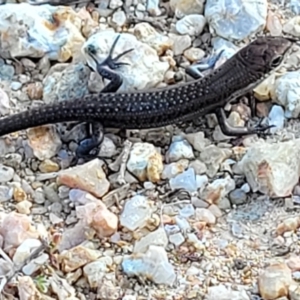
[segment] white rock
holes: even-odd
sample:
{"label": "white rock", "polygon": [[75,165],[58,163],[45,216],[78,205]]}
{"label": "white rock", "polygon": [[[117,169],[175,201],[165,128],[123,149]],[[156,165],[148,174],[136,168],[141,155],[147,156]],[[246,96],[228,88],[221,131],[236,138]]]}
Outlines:
{"label": "white rock", "polygon": [[181,159],[193,159],[194,157],[193,149],[192,148],[188,141],[183,139],[180,137],[174,137],[172,142],[166,154],[166,160],[168,163],[171,162],[175,162]]}
{"label": "white rock", "polygon": [[183,243],[184,243],[185,240],[183,236],[180,232],[173,234],[169,236],[169,241],[175,245],[177,247],[181,245]]}
{"label": "white rock", "polygon": [[159,7],[160,3],[159,2],[161,1],[157,0],[148,0],[147,3],[147,11],[148,11],[150,15],[155,16],[157,16],[161,14],[161,11]]}
{"label": "white rock", "polygon": [[173,42],[173,49],[172,47],[175,56],[180,55],[187,49],[190,47],[192,43],[191,38],[189,35],[179,35],[171,33],[169,33],[169,36]]}
{"label": "white rock", "polygon": [[283,76],[276,80],[275,85],[276,86],[275,90],[274,101],[279,104],[285,107],[285,116],[288,118],[295,118],[299,117],[300,111],[300,71],[295,71],[293,72],[289,72],[283,75]]}
{"label": "white rock", "polygon": [[195,217],[197,221],[201,221],[205,222],[210,225],[212,225],[216,223],[216,218],[211,211],[205,208],[196,208],[196,210]]}
{"label": "white rock", "polygon": [[300,28],[299,24],[300,20],[300,16],[296,16],[290,19],[285,23],[283,27],[283,31],[288,34],[292,35],[296,37],[300,37]]}
{"label": "white rock", "polygon": [[164,247],[168,244],[168,239],[165,230],[161,227],[158,228],[158,229],[150,233],[136,242],[134,248],[134,252],[137,253],[145,253],[147,249],[148,249],[150,245],[154,245]]}
{"label": "white rock", "polygon": [[[165,72],[168,70],[169,66],[168,62],[161,62],[155,50],[149,46],[137,40],[135,36],[127,33],[122,33],[117,43],[113,56],[114,57],[123,52],[132,48],[135,49],[128,53],[121,58],[119,61],[130,64],[120,67],[117,72],[123,77],[123,83],[117,92],[133,90],[145,90],[155,86],[163,81]],[[94,61],[85,52],[89,45],[93,45],[97,50],[97,57],[100,63],[106,58],[110,50],[113,43],[119,34],[115,33],[109,29],[104,31],[101,31],[91,36],[85,43],[82,48],[82,50],[90,67],[96,71],[96,66]]]}
{"label": "white rock", "polygon": [[98,285],[102,278],[109,270],[107,266],[104,261],[96,260],[98,261],[91,262],[84,266],[83,271],[84,275],[87,279],[90,287],[93,288],[97,288]]}
{"label": "white rock", "polygon": [[178,33],[183,35],[187,34],[191,36],[196,36],[201,34],[204,28],[206,23],[206,18],[202,15],[192,14],[187,16],[186,16],[179,20],[177,22],[175,27]]}
{"label": "white rock", "polygon": [[147,223],[151,217],[152,213],[152,210],[148,202],[146,197],[141,195],[137,195],[132,198],[126,201],[123,211],[120,217],[120,224],[130,230],[133,231],[139,228],[143,228]]}
{"label": "white rock", "polygon": [[282,107],[277,105],[274,105],[271,110],[268,117],[269,121],[269,125],[273,125],[276,127],[270,128],[270,132],[273,134],[274,133],[278,130],[283,128],[285,119],[284,116],[284,111]]}
{"label": "white rock", "polygon": [[122,267],[125,273],[130,276],[138,276],[144,278],[148,278],[157,284],[164,284],[171,285],[174,283],[176,276],[173,266],[168,262],[167,254],[164,248],[157,246],[151,245],[146,253],[138,256],[134,255],[127,257],[125,257],[122,263]]}
{"label": "white rock", "polygon": [[12,259],[15,264],[18,265],[22,264],[30,255],[31,253],[39,247],[41,246],[41,242],[39,240],[35,239],[26,239],[17,249]]}
{"label": "white rock", "polygon": [[194,192],[197,191],[197,183],[194,169],[190,168],[189,169],[179,174],[175,177],[170,179],[169,184],[170,182],[170,187],[172,190],[183,189],[190,192]]}
{"label": "white rock", "polygon": [[22,270],[24,274],[30,276],[39,270],[43,268],[48,261],[49,259],[49,255],[45,253],[42,253],[41,255],[36,258],[31,260],[28,264],[23,267]]}
{"label": "white rock", "polygon": [[[27,3],[8,3],[1,5],[0,14],[0,29],[6,34],[0,37],[0,44],[6,46],[1,50],[9,51],[12,57],[43,57],[47,52],[49,59],[53,60],[66,61],[71,57],[80,53],[80,48],[84,41],[84,38],[81,33],[81,25],[77,27],[79,15],[70,7],[43,5],[33,6]],[[55,14],[56,20],[55,26],[52,21]],[[65,21],[67,18],[68,22]]]}
{"label": "white rock", "polygon": [[216,300],[214,299],[223,300],[250,300],[250,299],[245,290],[240,290],[238,291],[231,289],[228,288],[224,285],[221,284],[216,286],[208,287],[208,292],[206,296],[205,295],[205,300]]}
{"label": "white rock", "polygon": [[300,139],[272,144],[268,144],[263,142],[257,143],[250,147],[244,157],[238,164],[246,177],[249,184],[253,192],[257,192],[258,191],[264,194],[267,194],[272,197],[285,197],[291,194],[295,186],[298,182],[300,173]]}
{"label": "white rock", "polygon": [[265,27],[267,14],[268,4],[267,0],[230,0],[226,1],[226,6],[224,0],[207,0],[205,7],[205,16],[210,26],[210,31],[226,39],[231,39],[242,40],[259,31]]}
{"label": "white rock", "polygon": [[121,26],[120,27],[124,25],[126,21],[126,15],[124,11],[118,11],[113,14],[112,18],[113,24],[114,22],[117,26]]}
{"label": "white rock", "polygon": [[109,7],[112,9],[117,9],[117,8],[122,6],[123,5],[123,1],[119,0],[111,0],[109,4]]}

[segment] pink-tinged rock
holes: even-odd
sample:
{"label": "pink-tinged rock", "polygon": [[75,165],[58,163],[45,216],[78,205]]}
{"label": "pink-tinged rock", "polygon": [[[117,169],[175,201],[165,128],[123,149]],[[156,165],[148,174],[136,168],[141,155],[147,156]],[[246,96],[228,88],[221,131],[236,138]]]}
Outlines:
{"label": "pink-tinged rock", "polygon": [[97,197],[102,197],[108,192],[110,185],[109,181],[106,179],[106,175],[102,169],[103,163],[100,159],[94,159],[88,163],[65,170],[60,171],[56,181],[59,185],[63,184],[71,188],[77,188],[88,192],[92,194]]}
{"label": "pink-tinged rock", "polygon": [[107,208],[103,202],[99,201],[99,203],[89,203],[83,206],[76,207],[77,217],[84,221],[86,223],[92,228],[96,231],[99,238],[108,237],[112,235],[117,231],[118,223],[118,217],[107,209]]}
{"label": "pink-tinged rock", "polygon": [[300,271],[300,257],[298,255],[292,254],[291,255],[286,261],[287,266],[291,269],[292,272]]}
{"label": "pink-tinged rock", "polygon": [[31,224],[31,220],[28,216],[18,213],[12,212],[8,214],[1,213],[0,218],[0,234],[4,240],[4,250],[8,248],[14,247],[18,247],[23,241],[29,238],[39,238],[39,233]]}

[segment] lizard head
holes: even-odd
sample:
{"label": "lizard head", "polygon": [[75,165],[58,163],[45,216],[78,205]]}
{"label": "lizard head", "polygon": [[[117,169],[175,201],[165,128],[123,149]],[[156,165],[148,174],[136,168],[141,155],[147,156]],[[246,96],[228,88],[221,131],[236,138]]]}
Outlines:
{"label": "lizard head", "polygon": [[293,43],[292,42],[293,40],[282,37],[259,37],[254,41],[247,46],[240,50],[239,55],[241,59],[242,63],[247,64],[247,67],[252,70],[258,74],[268,74],[272,71],[277,69],[281,64],[288,53]]}

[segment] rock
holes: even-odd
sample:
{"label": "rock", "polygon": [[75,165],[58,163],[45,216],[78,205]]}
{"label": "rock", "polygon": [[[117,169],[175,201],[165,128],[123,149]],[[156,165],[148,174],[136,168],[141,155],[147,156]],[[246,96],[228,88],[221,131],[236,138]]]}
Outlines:
{"label": "rock", "polygon": [[87,278],[89,285],[90,288],[97,288],[103,277],[107,272],[108,274],[109,269],[104,260],[99,259],[95,261],[88,264],[84,266],[83,271],[85,277]]}
{"label": "rock", "polygon": [[194,157],[193,149],[192,148],[188,141],[183,139],[182,138],[177,136],[178,137],[174,137],[172,142],[166,154],[166,163],[175,162],[181,159],[193,159]]}
{"label": "rock", "polygon": [[219,285],[208,287],[208,291],[206,297],[205,295],[205,300],[216,300],[214,299],[223,300],[250,300],[250,299],[245,290],[239,290],[237,291],[229,288],[224,285],[220,284]]}
{"label": "rock", "polygon": [[271,110],[268,117],[269,121],[269,126],[273,125],[276,127],[270,128],[270,133],[274,134],[276,131],[282,129],[284,126],[285,117],[284,116],[284,111],[282,107],[277,105],[274,105]]}
{"label": "rock", "polygon": [[149,222],[153,212],[150,205],[149,204],[146,197],[141,195],[137,195],[132,198],[126,201],[123,211],[120,217],[120,224],[128,229],[128,230],[133,231],[142,228]]}
{"label": "rock", "polygon": [[13,212],[7,214],[2,213],[1,216],[0,234],[4,239],[4,245],[3,250],[9,249],[12,247],[17,247],[23,242],[27,239],[31,238],[36,239],[40,237],[41,232],[38,232],[31,224],[31,220],[28,216]]}
{"label": "rock", "polygon": [[41,293],[36,286],[35,282],[33,280],[30,276],[22,276],[18,282],[18,286],[17,286],[19,298],[23,300],[38,299],[50,300],[54,300],[55,298],[50,297]]}
{"label": "rock", "polygon": [[39,170],[43,173],[55,172],[59,171],[59,165],[55,162],[53,162],[53,161],[49,159],[45,159],[44,162],[43,160],[39,166]]}
{"label": "rock", "polygon": [[102,168],[103,162],[98,159],[95,159],[91,161],[82,165],[77,166],[73,168],[70,168],[66,170],[61,170],[58,175],[57,180],[57,184],[61,185],[63,184],[69,187],[74,188],[78,188],[88,192],[92,194],[97,197],[101,198],[103,196],[108,192],[110,184],[106,178],[106,174],[104,172]]}
{"label": "rock", "polygon": [[205,26],[206,22],[205,17],[201,15],[194,14],[190,14],[177,21],[175,26],[178,33],[183,35],[187,34],[191,36],[197,36],[201,34]]}
{"label": "rock", "polygon": [[207,171],[206,174],[211,177],[215,176],[219,168],[221,163],[226,159],[230,157],[231,153],[231,149],[223,149],[218,147],[214,145],[210,145],[204,149],[203,150],[200,154],[200,158],[203,163],[204,161],[207,167]]}
{"label": "rock", "polygon": [[164,166],[164,169],[162,173],[162,179],[169,179],[173,178],[177,175],[183,172],[188,167],[189,161],[186,159],[182,159],[178,161]]}
{"label": "rock", "polygon": [[13,168],[2,165],[0,165],[0,181],[1,183],[5,183],[11,181],[13,179],[15,172]]}
{"label": "rock", "polygon": [[299,118],[300,108],[300,71],[295,71],[293,72],[289,72],[283,75],[283,76],[276,80],[275,84],[276,88],[275,89],[275,93],[273,97],[273,101],[284,107],[285,107],[285,116],[288,118]]}
{"label": "rock", "polygon": [[289,269],[291,269],[292,272],[299,271],[300,271],[300,257],[295,254],[291,254],[291,255],[286,261],[287,267],[288,265]]}
{"label": "rock", "polygon": [[[3,51],[8,51],[12,57],[41,57],[48,53],[51,60],[66,61],[72,57],[78,57],[80,54],[80,48],[84,41],[84,37],[80,33],[81,26],[81,22],[78,14],[70,7],[43,5],[32,6],[28,3],[7,3],[1,7],[0,20],[7,20],[1,23],[1,27],[6,33],[5,37],[1,37],[0,43],[5,46]],[[56,20],[55,24],[50,21],[54,14]],[[20,37],[20,32],[25,33]],[[56,34],[59,30],[60,34]],[[12,42],[7,43],[8,40]]]}
{"label": "rock", "polygon": [[61,147],[62,143],[58,134],[55,129],[54,125],[48,125],[46,126],[41,126],[28,129],[27,133],[29,144],[33,151],[34,155],[40,160],[49,159],[56,155]]}
{"label": "rock", "polygon": [[190,192],[194,192],[197,191],[197,183],[194,169],[190,168],[189,169],[179,174],[175,177],[170,179],[169,183],[172,190],[183,189]]}
{"label": "rock", "polygon": [[296,37],[300,37],[300,28],[299,24],[300,22],[300,16],[295,16],[286,22],[283,26],[283,31],[288,34],[292,35]]}
{"label": "rock", "polygon": [[[163,80],[165,72],[168,70],[169,66],[168,62],[161,62],[155,50],[146,44],[138,41],[134,35],[125,33],[122,33],[114,51],[114,57],[125,51],[132,48],[136,51],[131,51],[121,58],[122,62],[127,63],[129,65],[124,65],[117,71],[123,78],[123,83],[118,90],[118,92],[133,90],[146,90],[149,88],[154,87]],[[99,62],[103,61],[107,56],[113,43],[119,34],[118,33],[114,33],[110,30],[104,30],[90,36],[83,46],[82,50],[85,54],[87,49],[91,44],[97,51],[97,58]],[[96,71],[95,62],[86,54],[86,59],[89,66]]]}
{"label": "rock", "polygon": [[[6,92],[0,88],[0,113],[3,115],[5,115],[9,113],[10,105],[10,101],[8,96]],[[0,65],[1,67],[1,62]]]}
{"label": "rock", "polygon": [[65,272],[71,272],[89,263],[98,259],[101,255],[100,251],[90,249],[85,247],[81,245],[78,246],[68,250],[62,251],[62,252],[59,256],[62,266],[62,270]]}
{"label": "rock", "polygon": [[[267,15],[268,4],[266,0],[261,1],[257,0],[252,1],[230,0],[226,2],[226,11],[224,8],[223,0],[207,0],[205,7],[205,16],[210,26],[210,31],[226,39],[234,39],[240,41],[261,30],[265,27]],[[232,13],[225,13],[229,11]]]}
{"label": "rock", "polygon": [[136,24],[134,28],[134,34],[137,38],[140,41],[148,45],[156,50],[158,55],[160,55],[164,54],[167,50],[172,48],[172,44],[173,44],[170,38],[156,31],[149,23],[143,22],[142,23]]}
{"label": "rock", "polygon": [[[67,228],[62,234],[58,248],[59,252],[61,252],[65,250],[68,250],[76,246],[77,246],[86,240],[86,233],[87,227],[83,222],[79,222],[73,227]],[[76,221],[77,223],[77,218]]]}
{"label": "rock", "polygon": [[41,100],[43,97],[43,87],[42,83],[38,82],[34,83],[29,83],[26,89],[27,89],[27,93],[30,99],[33,100]]}
{"label": "rock", "polygon": [[210,210],[203,208],[196,208],[195,215],[196,220],[204,222],[209,225],[212,225],[216,223],[216,218],[212,213]]}
{"label": "rock", "polygon": [[127,169],[137,177],[140,181],[144,181],[148,180],[152,182],[156,182],[160,180],[161,174],[163,170],[163,165],[162,158],[161,154],[157,152],[156,148],[152,144],[146,143],[135,143],[132,148],[129,159],[127,163]]}
{"label": "rock", "polygon": [[19,213],[29,215],[31,212],[30,208],[32,207],[32,203],[30,201],[26,200],[25,200],[23,201],[22,201],[18,203],[17,202],[16,208]]}
{"label": "rock", "polygon": [[65,101],[71,101],[75,99],[79,99],[84,97],[89,92],[88,87],[88,82],[91,71],[84,63],[80,62],[78,63],[73,63],[69,65],[63,64],[56,64],[52,67],[47,75],[44,80],[43,99],[46,104],[51,103]]}
{"label": "rock", "polygon": [[243,158],[238,164],[242,171],[245,175],[250,186],[253,192],[259,192],[270,195],[272,197],[285,197],[291,194],[293,189],[298,182],[300,173],[300,139],[295,139],[295,140],[273,144],[269,144],[261,142],[252,145],[252,147],[249,147],[247,152]]}
{"label": "rock", "polygon": [[22,268],[22,272],[26,275],[31,276],[35,273],[39,271],[49,260],[49,255],[45,253],[40,254],[38,257],[33,259],[27,264]]}
{"label": "rock", "polygon": [[272,300],[281,297],[287,297],[289,292],[288,291],[289,287],[292,283],[291,271],[285,264],[281,263],[277,263],[269,266],[264,271],[264,272],[259,275],[258,282],[259,291],[262,297],[267,300]]}
{"label": "rock", "polygon": [[86,224],[88,224],[91,228],[95,230],[99,238],[109,237],[114,234],[117,230],[118,224],[118,217],[113,213],[108,210],[104,203],[98,200],[98,203],[89,203],[82,206],[77,206],[76,209],[77,217],[82,220]]}
{"label": "rock", "polygon": [[34,250],[41,246],[41,242],[39,240],[35,239],[26,239],[16,250],[13,257],[13,262],[18,265],[18,264],[22,264],[30,255]]}
{"label": "rock", "polygon": [[230,177],[225,177],[227,178],[217,179],[212,182],[212,183],[208,184],[205,188],[201,193],[201,198],[211,204],[217,204],[232,191],[235,189],[235,181]]}
{"label": "rock", "polygon": [[229,197],[232,204],[237,205],[241,205],[246,203],[247,197],[246,193],[241,189],[235,189],[229,193]]}
{"label": "rock", "polygon": [[136,241],[134,248],[134,253],[145,253],[147,249],[148,249],[150,245],[154,245],[164,247],[166,247],[168,243],[168,238],[167,238],[165,230],[163,228],[159,227],[158,229],[141,238],[140,240]]}
{"label": "rock", "polygon": [[270,32],[271,36],[281,36],[282,34],[282,25],[280,17],[275,13],[269,10],[268,13],[267,21],[266,26],[267,30]]}
{"label": "rock", "polygon": [[183,54],[183,52],[191,46],[191,37],[188,35],[179,35],[171,33],[169,33],[169,36],[173,42],[173,46],[172,49],[174,53],[175,57],[176,56]]}
{"label": "rock", "polygon": [[161,13],[159,0],[149,0],[147,4],[147,10],[151,16],[159,16]]}
{"label": "rock", "polygon": [[184,138],[192,145],[194,149],[200,152],[202,152],[205,148],[211,144],[211,141],[204,136],[204,132],[195,132],[197,133],[184,134]]}
{"label": "rock", "polygon": [[189,167],[194,169],[195,173],[198,175],[200,175],[206,173],[207,169],[206,165],[201,161],[199,160],[195,160],[191,162],[190,163]]}
{"label": "rock", "polygon": [[11,199],[12,199],[14,190],[12,187],[8,187],[8,186],[1,185],[0,188],[0,203],[3,202],[5,202]]}
{"label": "rock", "polygon": [[290,3],[290,8],[293,12],[294,13],[298,15],[300,14],[300,4],[298,0],[291,0]]}
{"label": "rock", "polygon": [[154,283],[159,284],[171,285],[174,283],[176,276],[173,266],[168,262],[168,258],[164,248],[157,246],[151,245],[145,254],[135,255],[125,257],[122,263],[122,267],[124,272],[129,276],[137,276],[145,279],[146,278],[151,279]]}
{"label": "rock", "polygon": [[205,53],[202,49],[198,48],[197,48],[192,47],[184,51],[184,57],[188,59],[191,62],[195,62],[200,61],[203,57],[204,59]]}
{"label": "rock", "polygon": [[118,11],[114,13],[112,17],[112,22],[116,25],[120,27],[122,27],[126,22],[126,16],[125,12],[121,11]]}
{"label": "rock", "polygon": [[169,236],[169,239],[170,243],[174,244],[177,248],[178,247],[182,244],[184,243],[185,239],[183,235],[181,235],[183,234],[179,232],[174,234],[173,234]]}
{"label": "rock", "polygon": [[270,99],[274,97],[274,93],[275,87],[276,77],[274,73],[269,76],[253,89],[254,93],[256,98],[261,101],[265,101]]}
{"label": "rock", "polygon": [[170,7],[175,13],[178,18],[180,18],[184,16],[184,15],[195,14],[202,14],[203,12],[204,2],[206,1],[202,0],[171,0],[170,3]]}
{"label": "rock", "polygon": [[291,217],[286,219],[279,224],[276,229],[276,234],[278,235],[282,235],[283,233],[291,231],[294,232],[299,228],[300,224],[300,218],[298,217]]}

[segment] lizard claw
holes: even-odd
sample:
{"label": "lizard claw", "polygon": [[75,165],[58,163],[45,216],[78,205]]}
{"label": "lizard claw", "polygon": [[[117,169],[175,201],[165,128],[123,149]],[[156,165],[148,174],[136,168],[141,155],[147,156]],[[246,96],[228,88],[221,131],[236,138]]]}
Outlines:
{"label": "lizard claw", "polygon": [[120,35],[118,35],[116,39],[114,41],[109,52],[107,57],[102,63],[98,63],[96,55],[96,51],[97,52],[94,46],[93,45],[89,45],[87,49],[91,57],[92,58],[93,58],[97,65],[97,68],[100,68],[106,66],[113,70],[118,69],[120,66],[125,65],[129,65],[128,63],[122,62],[118,62],[118,61],[121,57],[134,50],[133,48],[127,50],[121,53],[114,58],[112,58],[113,53],[116,45],[120,37]]}
{"label": "lizard claw", "polygon": [[262,118],[257,125],[252,128],[253,132],[253,133],[267,135],[265,136],[270,135],[272,134],[269,132],[265,132],[271,128],[277,127],[274,125],[263,125],[262,122]]}

